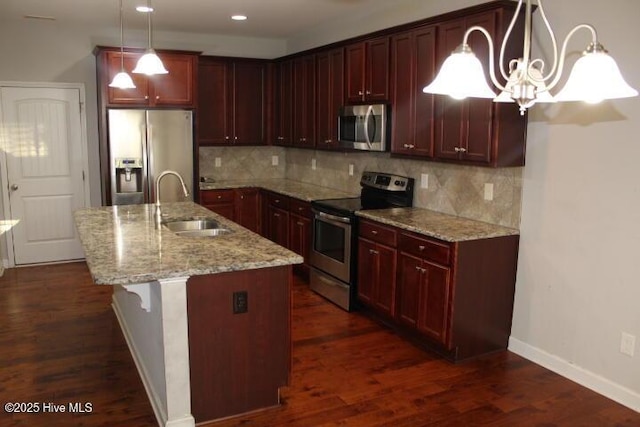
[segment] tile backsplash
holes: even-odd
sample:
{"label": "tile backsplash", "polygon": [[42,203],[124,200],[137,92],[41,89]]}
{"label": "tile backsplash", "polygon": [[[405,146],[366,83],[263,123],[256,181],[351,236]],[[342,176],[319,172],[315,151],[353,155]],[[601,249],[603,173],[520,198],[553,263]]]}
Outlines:
{"label": "tile backsplash", "polygon": [[[360,191],[359,178],[364,170],[378,171],[413,177],[415,181],[414,205],[445,213],[515,228],[519,228],[520,221],[523,168],[486,168],[407,159],[391,158],[389,153],[353,152],[345,153],[276,147],[201,147],[200,152],[200,175],[222,179],[284,178],[338,189],[356,194]],[[493,184],[493,200],[485,200],[485,184]],[[425,173],[428,177],[428,188],[421,188],[421,177]],[[278,156],[279,166],[272,166],[272,156]],[[215,157],[221,158],[221,167],[215,167]],[[353,169],[353,175],[349,175],[350,165]]]}

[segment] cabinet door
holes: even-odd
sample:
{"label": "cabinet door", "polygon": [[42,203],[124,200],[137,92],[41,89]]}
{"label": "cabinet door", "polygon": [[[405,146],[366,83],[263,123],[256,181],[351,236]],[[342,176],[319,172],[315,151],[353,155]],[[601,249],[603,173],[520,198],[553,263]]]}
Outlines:
{"label": "cabinet door", "polygon": [[358,103],[364,101],[365,71],[365,43],[356,43],[346,47],[345,75],[346,79],[346,96],[348,103]]}
{"label": "cabinet door", "polygon": [[392,318],[395,310],[396,286],[396,250],[386,246],[377,244],[375,250],[377,251],[376,258],[377,273],[375,283],[375,308],[380,312]]}
{"label": "cabinet door", "polygon": [[391,110],[392,116],[392,142],[391,151],[394,153],[412,155],[416,147],[414,139],[414,113],[413,109],[414,99],[418,94],[414,83],[415,79],[413,52],[414,39],[411,32],[393,36],[391,40],[392,88],[392,106]]}
{"label": "cabinet door", "polygon": [[304,217],[298,215],[290,214],[289,249],[298,254],[303,256],[305,264],[307,264],[309,260],[309,254],[311,238],[311,222],[310,218]]}
{"label": "cabinet door", "polygon": [[230,98],[229,92],[231,85],[229,78],[227,61],[222,60],[212,61],[208,60],[199,62],[199,72],[197,128],[197,137],[200,145],[217,145],[228,144],[231,132],[228,122]]}
{"label": "cabinet door", "polygon": [[421,270],[422,260],[401,251],[398,256],[397,296],[397,300],[396,317],[398,321],[413,328],[417,328],[418,323],[419,301],[422,276]]}
{"label": "cabinet door", "polygon": [[420,156],[429,157],[433,157],[435,126],[434,127],[435,107],[435,96],[431,94],[426,94],[421,90],[430,83],[435,76],[436,70],[436,28],[432,26],[414,31],[413,35],[414,39],[414,45],[415,61],[414,68],[415,72],[413,81],[415,86],[413,105],[413,113],[414,117],[412,129],[414,130],[414,153]]}
{"label": "cabinet door", "polygon": [[265,145],[265,63],[235,61],[233,65],[234,72],[233,87],[232,116],[234,133],[233,138],[233,144],[256,145]]}
{"label": "cabinet door", "polygon": [[440,343],[448,347],[448,331],[450,315],[450,269],[439,265],[424,261],[422,265],[421,273],[420,288],[418,326],[418,330],[422,333],[434,339]]}
{"label": "cabinet door", "polygon": [[268,219],[269,223],[268,229],[270,235],[267,237],[274,242],[284,247],[289,248],[289,213],[282,209],[270,206]]}
{"label": "cabinet door", "polygon": [[276,139],[275,143],[279,145],[291,145],[293,137],[292,135],[293,113],[293,65],[292,61],[284,61],[278,64],[276,88],[276,100],[277,104],[276,111]]}
{"label": "cabinet door", "polygon": [[301,147],[315,147],[315,56],[311,55],[294,60],[294,102],[293,145]]}
{"label": "cabinet door", "polygon": [[338,146],[337,127],[337,119],[340,107],[344,104],[344,50],[342,48],[318,54],[316,59],[317,101],[317,133],[316,144],[318,148],[333,148]]}
{"label": "cabinet door", "polygon": [[370,101],[385,101],[389,99],[389,37],[383,37],[382,38],[374,39],[367,42],[366,51],[365,80],[365,100]]}
{"label": "cabinet door", "polygon": [[[149,101],[148,92],[149,92],[147,75],[132,73],[141,54],[132,52],[124,52],[124,69],[132,79],[136,87],[132,89],[123,89],[107,87],[107,104],[148,106]],[[120,52],[104,51],[106,66],[106,80],[105,84],[107,85],[112,81],[114,76],[121,71],[121,56]]]}
{"label": "cabinet door", "polygon": [[357,294],[360,302],[373,308],[375,299],[374,293],[377,270],[377,255],[376,244],[366,239],[359,238],[358,249],[358,271]]}
{"label": "cabinet door", "polygon": [[235,221],[246,228],[257,233],[259,230],[259,221],[261,209],[261,203],[259,190],[255,188],[241,188],[235,190]]}
{"label": "cabinet door", "polygon": [[197,64],[195,55],[160,53],[158,54],[169,74],[165,74],[150,76],[151,83],[149,96],[153,105],[162,106],[175,106],[194,107],[194,90],[195,86],[194,79]]}

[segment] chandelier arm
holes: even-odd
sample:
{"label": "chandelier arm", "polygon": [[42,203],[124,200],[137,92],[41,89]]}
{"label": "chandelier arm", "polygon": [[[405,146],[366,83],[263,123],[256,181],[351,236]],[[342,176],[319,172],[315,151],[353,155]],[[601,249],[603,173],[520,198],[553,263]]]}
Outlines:
{"label": "chandelier arm", "polygon": [[519,0],[514,15],[504,36],[500,51],[499,67],[501,74],[507,82],[509,78],[509,73],[506,72],[504,68],[504,57],[507,43],[513,29],[515,25],[522,6],[524,0]]}
{"label": "chandelier arm", "polygon": [[494,51],[493,40],[491,36],[488,31],[484,28],[480,26],[473,26],[465,31],[463,41],[463,45],[468,46],[468,39],[470,34],[474,31],[478,31],[483,34],[486,38],[488,43],[489,49],[489,75],[492,82],[501,92],[507,89],[497,80],[495,75],[494,58]]}
{"label": "chandelier arm", "polygon": [[[558,47],[556,38],[553,30],[547,17],[543,7],[542,0],[538,0],[538,8],[539,8],[541,17],[549,35],[551,39],[553,50],[553,54],[554,58],[552,67],[548,74],[543,76],[541,81],[545,81],[549,79],[553,76],[556,71],[559,64],[558,61]],[[530,65],[538,61],[544,65],[544,60],[538,59],[533,61]],[[529,69],[527,69],[527,75],[530,77]],[[545,70],[540,69],[541,74]]]}
{"label": "chandelier arm", "polygon": [[567,46],[570,39],[576,32],[582,29],[586,29],[590,31],[592,35],[592,43],[597,46],[597,34],[596,30],[592,25],[588,24],[579,24],[572,29],[565,38],[563,43],[559,61],[558,66],[557,72],[553,80],[547,87],[548,90],[552,89],[558,84],[563,72],[565,63]]}

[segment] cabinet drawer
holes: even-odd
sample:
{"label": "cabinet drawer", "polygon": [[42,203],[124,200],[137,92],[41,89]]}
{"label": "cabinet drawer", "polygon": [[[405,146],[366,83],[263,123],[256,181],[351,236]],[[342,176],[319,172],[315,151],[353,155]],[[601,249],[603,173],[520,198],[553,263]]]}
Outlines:
{"label": "cabinet drawer", "polygon": [[297,215],[308,218],[312,216],[310,203],[303,201],[297,199],[291,198],[289,204],[289,208],[291,213]]}
{"label": "cabinet drawer", "polygon": [[272,206],[288,211],[289,209],[290,200],[289,197],[281,195],[274,193],[267,193],[267,203]]}
{"label": "cabinet drawer", "polygon": [[394,247],[396,246],[397,238],[397,233],[395,229],[383,226],[379,224],[363,220],[360,223],[359,235],[370,240]]}
{"label": "cabinet drawer", "polygon": [[398,247],[402,251],[410,254],[439,264],[446,265],[450,265],[450,245],[446,243],[433,240],[413,234],[401,233],[400,235]]}
{"label": "cabinet drawer", "polygon": [[230,189],[223,190],[207,190],[201,191],[201,201],[200,201],[202,205],[208,205],[220,203],[232,203],[234,200],[234,190]]}

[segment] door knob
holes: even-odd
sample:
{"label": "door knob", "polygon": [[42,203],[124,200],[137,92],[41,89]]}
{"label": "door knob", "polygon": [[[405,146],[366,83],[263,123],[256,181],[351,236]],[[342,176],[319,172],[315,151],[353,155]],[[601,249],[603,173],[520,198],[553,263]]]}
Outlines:
{"label": "door knob", "polygon": [[10,186],[10,190],[13,191],[17,191],[19,187],[18,186],[17,184],[13,184]]}

